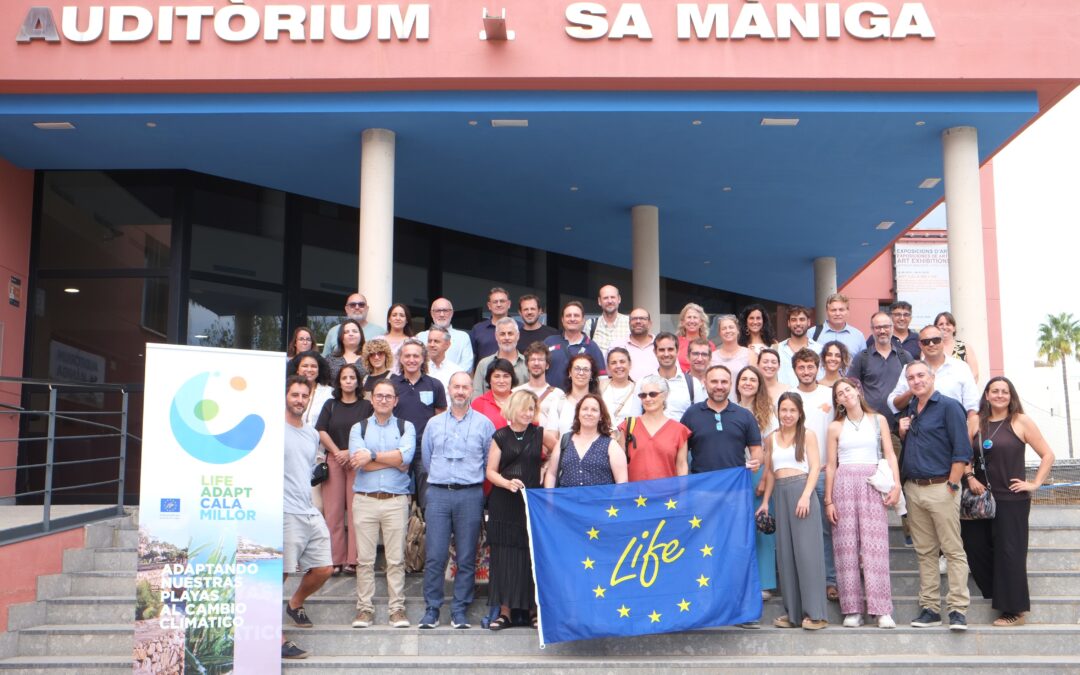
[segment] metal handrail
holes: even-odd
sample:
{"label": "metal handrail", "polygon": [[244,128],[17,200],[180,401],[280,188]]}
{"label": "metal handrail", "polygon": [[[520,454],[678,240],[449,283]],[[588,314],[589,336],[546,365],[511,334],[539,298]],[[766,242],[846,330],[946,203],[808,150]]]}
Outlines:
{"label": "metal handrail", "polygon": [[[115,384],[95,384],[3,376],[0,381],[25,387],[46,389],[48,393],[48,410],[34,410],[8,404],[0,404],[0,414],[19,416],[21,420],[33,415],[47,417],[47,430],[44,436],[24,436],[0,439],[0,443],[33,443],[42,441],[46,443],[44,462],[0,467],[0,472],[44,469],[44,486],[40,489],[28,490],[0,496],[7,501],[41,497],[42,517],[37,523],[0,531],[0,543],[6,543],[53,532],[60,528],[74,527],[106,515],[123,515],[128,438],[141,442],[140,438],[128,432],[130,390],[142,388]],[[54,494],[74,490],[114,485],[116,489],[114,505],[103,504],[102,509],[80,516],[53,518],[52,510]],[[117,461],[117,473],[115,478],[68,485],[55,485],[55,470],[60,467],[103,462]],[[59,395],[64,393],[116,393],[121,397],[119,410],[58,411]],[[116,444],[119,453],[110,453],[106,456],[64,460],[57,460],[57,445],[72,441],[84,441],[102,439]],[[101,433],[57,434],[57,421],[86,426]],[[86,418],[93,416],[119,416],[119,424],[115,425]]]}

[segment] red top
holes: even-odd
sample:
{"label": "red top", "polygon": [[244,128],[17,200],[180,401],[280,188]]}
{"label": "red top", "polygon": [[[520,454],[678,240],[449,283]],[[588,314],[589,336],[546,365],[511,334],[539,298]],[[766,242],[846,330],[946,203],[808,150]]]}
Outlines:
{"label": "red top", "polygon": [[[674,477],[676,473],[676,461],[678,450],[689,438],[691,431],[679,422],[669,419],[659,429],[655,435],[650,435],[645,425],[638,417],[633,433],[635,442],[626,441],[629,453],[628,480],[635,481]],[[625,436],[628,420],[618,426]]]}
{"label": "red top", "polygon": [[472,408],[486,417],[494,424],[496,430],[508,426],[508,422],[503,415],[500,406],[495,402],[493,391],[490,390],[481,396],[474,399],[471,403]]}

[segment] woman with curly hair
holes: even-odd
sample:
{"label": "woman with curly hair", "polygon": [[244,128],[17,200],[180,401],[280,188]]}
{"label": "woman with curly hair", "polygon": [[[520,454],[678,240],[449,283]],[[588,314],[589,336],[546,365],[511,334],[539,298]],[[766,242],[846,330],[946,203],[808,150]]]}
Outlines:
{"label": "woman with curly hair", "polygon": [[762,349],[772,347],[776,344],[775,334],[771,325],[771,318],[763,306],[755,303],[746,307],[739,313],[738,320],[740,328],[738,344],[752,350],[755,355],[759,355]]}
{"label": "woman with curly hair", "polygon": [[361,354],[361,363],[368,373],[364,381],[362,389],[364,398],[370,401],[373,390],[376,384],[390,375],[390,368],[393,362],[393,353],[389,344],[386,340],[381,337],[366,342]]}

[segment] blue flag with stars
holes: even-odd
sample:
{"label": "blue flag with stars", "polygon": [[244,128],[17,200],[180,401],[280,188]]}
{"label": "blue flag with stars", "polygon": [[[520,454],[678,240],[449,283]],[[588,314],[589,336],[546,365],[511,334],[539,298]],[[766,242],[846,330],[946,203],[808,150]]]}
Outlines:
{"label": "blue flag with stars", "polygon": [[601,486],[525,490],[531,551],[537,592],[541,644],[605,637],[665,633],[712,626],[732,625],[761,619],[762,607],[754,538],[753,501],[750,472],[742,467],[672,478]]}

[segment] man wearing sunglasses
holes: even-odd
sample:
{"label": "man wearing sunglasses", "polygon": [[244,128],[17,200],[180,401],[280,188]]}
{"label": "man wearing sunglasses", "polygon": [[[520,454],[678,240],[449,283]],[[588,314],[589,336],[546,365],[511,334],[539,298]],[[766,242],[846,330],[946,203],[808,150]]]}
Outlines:
{"label": "man wearing sunglasses", "polygon": [[[347,297],[344,307],[344,310],[347,318],[355,320],[360,326],[366,341],[386,334],[386,328],[367,321],[369,307],[366,298],[363,294],[356,292]],[[329,329],[324,341],[323,356],[328,358],[337,344],[340,325],[335,325]]]}
{"label": "man wearing sunglasses", "polygon": [[[934,387],[936,391],[960,402],[970,419],[977,415],[980,393],[970,369],[965,362],[944,354],[942,333],[937,327],[929,325],[920,330],[919,337],[922,356],[921,360],[912,363],[925,363],[934,377]],[[905,368],[887,399],[890,411],[896,413],[906,410],[913,396],[907,381]]]}
{"label": "man wearing sunglasses", "polygon": [[[750,411],[729,401],[732,376],[726,365],[714,365],[709,368],[706,374],[707,399],[690,406],[682,416],[681,423],[692,431],[689,441],[690,471],[696,473],[744,466],[755,471],[760,467],[763,458],[761,437],[758,425]],[[750,455],[750,460],[745,459],[748,450]]]}

